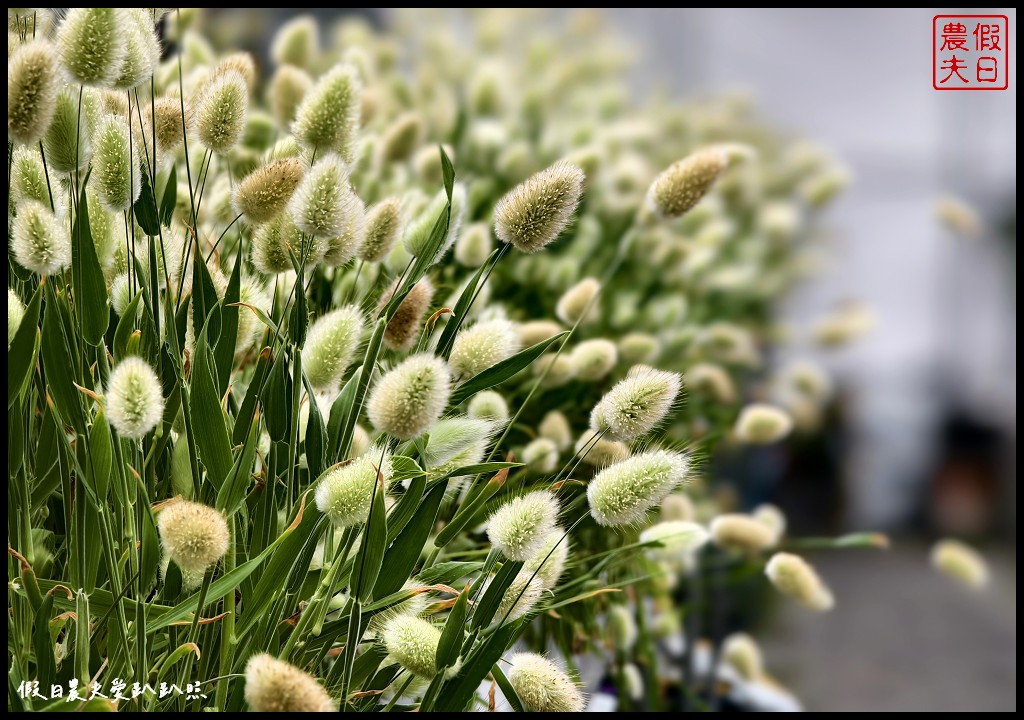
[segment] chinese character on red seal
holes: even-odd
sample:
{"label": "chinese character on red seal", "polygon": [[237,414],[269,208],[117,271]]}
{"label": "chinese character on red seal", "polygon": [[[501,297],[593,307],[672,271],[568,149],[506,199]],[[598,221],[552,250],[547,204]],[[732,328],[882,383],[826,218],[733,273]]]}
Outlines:
{"label": "chinese character on red seal", "polygon": [[937,90],[1006,90],[1009,84],[1008,17],[1004,15],[938,15],[933,18],[933,87]]}

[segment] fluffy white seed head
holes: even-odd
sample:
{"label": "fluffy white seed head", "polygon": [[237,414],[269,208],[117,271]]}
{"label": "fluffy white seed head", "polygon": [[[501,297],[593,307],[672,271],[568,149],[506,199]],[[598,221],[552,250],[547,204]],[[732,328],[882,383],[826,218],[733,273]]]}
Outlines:
{"label": "fluffy white seed head", "polygon": [[487,420],[502,426],[508,422],[510,415],[508,404],[502,395],[492,390],[488,390],[476,394],[470,401],[467,408],[468,417]]}
{"label": "fluffy white seed head", "polygon": [[280,129],[287,130],[295,119],[298,108],[314,84],[313,78],[303,69],[290,65],[283,65],[278,67],[271,79],[268,94],[272,114]]}
{"label": "fluffy white seed head", "polygon": [[626,693],[634,702],[638,702],[643,698],[645,689],[645,684],[640,670],[637,665],[631,662],[628,662],[623,665],[622,670],[623,679]]}
{"label": "fluffy white seed head", "polygon": [[386,488],[392,477],[392,457],[390,453],[375,445],[364,454],[344,465],[333,468],[324,475],[316,486],[315,497],[317,507],[330,518],[336,527],[345,528],[357,526],[367,521],[374,491],[378,480],[383,479]]}
{"label": "fluffy white seed head", "polygon": [[364,237],[357,254],[360,259],[366,262],[380,262],[386,257],[402,234],[403,226],[402,203],[399,197],[389,197],[378,202],[367,210],[364,225]]}
{"label": "fluffy white seed head", "polygon": [[547,438],[542,437],[533,440],[523,448],[523,459],[529,469],[541,474],[550,474],[558,467],[559,448],[553,441]]}
{"label": "fluffy white seed head", "polygon": [[164,407],[164,400],[160,381],[152,367],[145,361],[138,357],[130,356],[121,361],[111,372],[106,390],[106,403],[108,416],[117,433],[126,438],[140,438],[156,427],[162,418]]}
{"label": "fluffy white seed head", "polygon": [[532,573],[522,570],[511,584],[503,597],[493,619],[497,622],[512,622],[532,612],[541,599],[545,590],[539,576],[531,579]]}
{"label": "fluffy white seed head", "polygon": [[463,381],[472,377],[515,354],[520,348],[518,335],[514,323],[504,318],[497,318],[478,322],[458,333],[453,344],[449,362],[456,380]]}
{"label": "fluffy white seed head", "polygon": [[549,439],[554,444],[559,451],[563,451],[569,448],[572,444],[572,430],[567,418],[562,412],[555,410],[547,413],[542,420],[538,427],[538,432],[541,438]]}
{"label": "fluffy white seed head", "polygon": [[828,611],[834,607],[834,596],[818,575],[811,565],[800,557],[789,553],[780,552],[775,554],[766,565],[765,573],[777,590],[815,611]]}
{"label": "fluffy white seed head", "polygon": [[550,590],[556,586],[565,569],[570,549],[570,541],[564,530],[557,527],[546,536],[536,553],[524,564],[523,573],[531,575],[536,572],[536,576],[540,581],[545,590]]}
{"label": "fluffy white seed head", "polygon": [[647,203],[656,214],[664,218],[674,218],[682,215],[694,207],[710,190],[715,181],[728,165],[728,154],[716,146],[695,152],[685,158],[674,163],[655,178],[648,192]]}
{"label": "fluffy white seed head", "polygon": [[614,368],[618,358],[618,352],[615,344],[607,339],[600,338],[583,341],[575,347],[570,355],[575,378],[586,381],[596,381],[602,379]]}
{"label": "fluffy white seed head", "polygon": [[468,225],[458,238],[455,244],[454,251],[455,260],[461,265],[471,268],[479,267],[487,260],[493,249],[493,241],[490,228],[486,223],[476,222]]}
{"label": "fluffy white seed head", "polygon": [[[560,298],[556,306],[556,316],[568,325],[574,325],[578,322],[589,321],[594,317],[597,304],[595,299],[601,288],[600,282],[596,278],[588,277],[580,281],[575,285],[567,290]],[[588,314],[584,320],[584,313]]]}
{"label": "fluffy white seed head", "polygon": [[[119,318],[123,316],[128,305],[133,298],[131,291],[131,286],[130,279],[127,273],[120,273],[114,279],[111,284],[110,293],[111,304],[115,312]],[[136,311],[141,311],[141,306]]]}
{"label": "fluffy white seed head", "polygon": [[288,272],[294,269],[289,252],[293,253],[298,261],[304,258],[306,267],[314,265],[323,259],[327,245],[326,238],[305,235],[295,224],[289,212],[282,212],[277,218],[256,228],[252,240],[252,261],[256,268],[262,272],[269,274]]}
{"label": "fluffy white seed head", "polygon": [[276,160],[265,165],[246,176],[236,187],[233,194],[233,206],[236,212],[243,215],[246,221],[253,225],[265,223],[275,218],[284,210],[302,179],[305,171],[302,163],[298,158],[290,157]]}
{"label": "fluffy white seed head", "polygon": [[[155,140],[149,140],[156,145],[158,164],[165,165],[173,161],[177,150],[183,143],[186,132],[191,129],[193,117],[191,105],[186,105],[183,113],[179,97],[158,97],[154,102],[152,108],[145,108],[145,127],[148,139],[155,129]],[[148,151],[152,153],[153,148],[151,143]]]}
{"label": "fluffy white seed head", "polygon": [[692,521],[696,519],[696,510],[692,501],[689,496],[683,493],[674,493],[669,495],[662,501],[661,510],[661,521]]}
{"label": "fluffy white seed head", "polygon": [[92,86],[109,87],[118,79],[128,48],[125,30],[130,21],[128,10],[119,8],[71,8],[57,30],[56,43],[61,63],[67,76],[76,84]]}
{"label": "fluffy white seed head", "polygon": [[337,710],[336,704],[318,680],[308,673],[286,662],[277,659],[263,652],[250,658],[245,668],[245,700],[252,711],[277,713],[294,712],[333,712]]}
{"label": "fluffy white seed head", "polygon": [[830,398],[833,391],[832,380],[822,367],[807,361],[801,361],[792,364],[785,370],[785,379],[787,388],[806,399],[816,404],[826,403]]}
{"label": "fluffy white seed head", "polygon": [[393,618],[383,628],[382,639],[385,647],[390,655],[406,670],[418,677],[431,680],[437,673],[436,662],[437,650],[441,635],[441,631],[428,621],[418,617],[406,615]]}
{"label": "fluffy white seed head", "polygon": [[644,530],[640,535],[640,542],[659,542],[661,546],[648,549],[648,554],[657,559],[666,560],[672,560],[691,555],[709,541],[709,533],[704,527],[694,522],[676,520],[660,522]]}
{"label": "fluffy white seed head", "polygon": [[536,491],[513,499],[499,508],[488,520],[488,537],[494,547],[507,559],[524,562],[532,558],[544,544],[549,534],[554,531],[558,513],[558,503],[554,495],[546,491]]}
{"label": "fluffy white seed head", "polygon": [[931,552],[931,562],[936,569],[944,574],[973,589],[982,589],[989,583],[989,574],[987,565],[983,557],[971,547],[962,542],[951,539],[942,539],[934,545]]}
{"label": "fluffy white seed head", "polygon": [[40,38],[20,46],[9,56],[8,71],[8,140],[25,145],[32,145],[39,141],[47,131],[55,113],[59,83],[56,58],[53,47],[47,40]]}
{"label": "fluffy white seed head", "polygon": [[536,320],[517,324],[521,342],[523,347],[530,347],[562,332],[562,328],[557,322],[546,320]]}
{"label": "fluffy white seed head", "polygon": [[[14,149],[11,164],[10,199],[16,205],[23,200],[34,200],[49,208],[50,193],[44,168],[38,148],[18,145]],[[56,208],[56,214],[63,215],[65,209],[61,203],[64,194],[59,192],[53,196]]]}
{"label": "fluffy white seed head", "polygon": [[754,553],[770,548],[777,542],[778,537],[775,530],[751,516],[743,514],[733,513],[718,516],[711,521],[710,528],[714,543],[720,547]]}
{"label": "fluffy white seed head", "polygon": [[575,446],[575,450],[586,464],[599,468],[603,468],[626,459],[630,454],[629,448],[621,441],[599,438],[599,434],[592,430],[587,430],[580,436]]}
{"label": "fluffy white seed head", "polygon": [[635,645],[639,635],[637,624],[633,613],[626,605],[616,604],[610,607],[607,618],[610,636],[616,649],[628,653]]}
{"label": "fluffy white seed head", "polygon": [[361,339],[363,328],[363,318],[358,306],[348,305],[321,316],[309,327],[303,354],[303,365],[311,385],[318,390],[336,387],[341,381],[347,368],[351,362]]}
{"label": "fluffy white seed head", "polygon": [[73,172],[87,166],[92,156],[93,140],[92,135],[89,131],[86,108],[97,99],[91,90],[83,91],[83,105],[81,122],[78,111],[78,93],[73,91],[69,86],[64,86],[57,93],[55,110],[49,126],[43,138],[44,149],[50,171],[65,174]]}
{"label": "fluffy white seed head", "polygon": [[764,666],[761,651],[756,641],[748,634],[739,632],[731,634],[724,639],[722,646],[722,658],[746,680],[755,681],[761,678],[764,673]]}
{"label": "fluffy white seed head", "polygon": [[[424,316],[429,309],[435,292],[433,285],[429,278],[425,277],[417,282],[399,305],[385,329],[384,344],[392,350],[403,351],[411,349],[418,339]],[[399,278],[397,278],[382,294],[378,309],[382,309],[392,298],[398,287]]]}
{"label": "fluffy white seed head", "polygon": [[[100,198],[96,189],[92,188],[91,183],[87,190],[87,195],[90,229],[98,260],[103,267],[109,267],[113,262],[115,251],[124,244],[124,237],[123,224],[119,226],[117,214],[107,210]],[[162,265],[162,258],[158,255],[158,262]]]}
{"label": "fluffy white seed head", "polygon": [[102,119],[96,131],[93,159],[92,183],[103,206],[113,212],[121,212],[131,207],[138,198],[141,191],[141,172],[138,156],[132,143],[128,123],[120,117],[109,115]]}
{"label": "fluffy white seed head", "polygon": [[753,518],[770,529],[774,533],[775,537],[773,545],[778,543],[785,533],[787,523],[785,515],[777,506],[767,503],[758,506],[751,514]]}
{"label": "fluffy white seed head", "polygon": [[9,287],[8,298],[8,347],[11,344],[19,328],[24,317],[26,308],[15,291]]}
{"label": "fluffy white seed head", "polygon": [[71,260],[71,246],[68,231],[48,207],[34,200],[24,200],[18,204],[12,232],[12,246],[15,259],[23,267],[41,275],[52,275],[67,267]]}
{"label": "fluffy white seed head", "polygon": [[567,674],[549,660],[535,653],[516,653],[509,657],[510,668],[507,673],[509,682],[527,709],[534,712],[569,713],[583,712],[585,701],[577,686]]}
{"label": "fluffy white seed head", "polygon": [[590,421],[591,429],[599,431],[607,431],[606,436],[615,439],[630,441],[648,433],[659,425],[672,410],[681,389],[682,379],[677,373],[659,370],[646,366],[634,366],[625,378],[615,385],[598,403],[592,412]]}
{"label": "fluffy white seed head", "polygon": [[685,384],[688,390],[692,392],[709,395],[719,402],[725,404],[731,404],[735,402],[738,394],[734,383],[727,370],[718,365],[707,363],[700,363],[691,367],[685,374]]}
{"label": "fluffy white seed head", "polygon": [[291,65],[308,69],[312,67],[319,54],[319,35],[317,23],[314,17],[307,15],[302,15],[291,20],[282,25],[275,35],[271,47],[271,55],[275,63],[279,65]]}
{"label": "fluffy white seed head", "polygon": [[463,453],[481,443],[488,443],[498,426],[488,420],[476,419],[465,416],[456,416],[439,420],[431,427],[427,441],[420,454],[421,459],[426,467],[433,468],[444,466]]}
{"label": "fluffy white seed head", "polygon": [[160,43],[151,20],[146,10],[136,9],[128,9],[123,18],[127,23],[120,29],[125,45],[125,53],[113,86],[118,89],[125,90],[137,87],[152,76],[159,62],[161,50]]}
{"label": "fluffy white seed head", "polygon": [[[403,236],[403,245],[409,254],[417,256],[427,252],[434,226],[445,211],[447,204],[447,194],[442,190],[437,193],[426,208],[421,212],[406,227]],[[456,183],[453,188],[448,233],[434,255],[433,262],[438,262],[455,242],[466,214],[467,206],[467,192],[464,183]]]}
{"label": "fluffy white seed head", "polygon": [[793,426],[793,421],[787,413],[779,408],[768,405],[755,403],[744,407],[737,420],[735,430],[737,438],[742,442],[752,444],[770,444],[782,439],[789,434]]}
{"label": "fluffy white seed head", "polygon": [[326,239],[333,238],[341,234],[345,229],[349,214],[349,187],[348,168],[341,158],[334,154],[327,154],[320,157],[304,176],[295,191],[289,203],[289,210],[297,227],[304,233]]}
{"label": "fluffy white seed head", "polygon": [[213,152],[222,155],[227,154],[242,138],[246,125],[249,100],[248,86],[245,77],[237,71],[229,70],[207,83],[202,89],[198,102],[196,114],[197,128],[200,141]]}
{"label": "fluffy white seed head", "polygon": [[631,525],[644,519],[648,510],[657,505],[686,479],[689,464],[685,454],[664,450],[653,450],[636,455],[605,468],[593,478],[588,486],[588,499],[592,515],[600,525],[609,526]]}
{"label": "fluffy white seed head", "polygon": [[414,438],[426,431],[437,421],[448,402],[451,390],[450,372],[442,359],[426,353],[422,353],[410,357],[379,379],[368,400],[367,412],[371,422],[377,430],[405,440]]}
{"label": "fluffy white seed head", "polygon": [[356,256],[363,242],[365,229],[365,206],[361,199],[349,188],[342,195],[339,205],[344,219],[344,223],[342,231],[327,241],[327,247],[324,257],[324,263],[330,267],[340,267]]}
{"label": "fluffy white seed head", "polygon": [[294,135],[304,147],[322,152],[336,152],[347,162],[353,161],[360,116],[362,86],[357,69],[351,65],[339,64],[323,75],[305,95],[297,109],[292,128]]}
{"label": "fluffy white seed head", "polygon": [[534,175],[513,189],[499,200],[494,209],[494,220],[495,234],[502,242],[509,243],[522,252],[529,253],[537,252],[556,239],[569,223],[581,198],[585,176],[580,168],[565,161],[561,161]]}
{"label": "fluffy white seed head", "polygon": [[157,523],[163,547],[167,556],[184,571],[201,575],[218,562],[228,550],[230,536],[226,520],[217,510],[206,505],[189,501],[179,501],[164,507],[157,516]]}

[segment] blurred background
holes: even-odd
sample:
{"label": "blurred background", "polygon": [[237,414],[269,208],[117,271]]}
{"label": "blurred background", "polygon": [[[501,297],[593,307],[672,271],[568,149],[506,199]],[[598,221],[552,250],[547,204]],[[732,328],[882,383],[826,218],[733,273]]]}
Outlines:
{"label": "blurred background", "polygon": [[[788,300],[783,319],[804,328],[828,309],[853,298],[867,303],[875,319],[872,333],[846,350],[813,355],[835,378],[838,390],[826,431],[812,442],[754,452],[730,469],[749,496],[744,505],[769,500],[784,508],[796,533],[828,534],[852,529],[886,531],[895,541],[887,554],[823,553],[812,560],[840,598],[836,612],[819,618],[780,602],[759,632],[772,673],[796,691],[809,710],[1016,710],[1015,442],[1016,438],[1015,262],[1016,204],[1016,10],[972,10],[1009,15],[1009,90],[988,92],[937,92],[931,87],[932,18],[940,9],[861,10],[609,9],[612,23],[640,52],[634,85],[638,94],[661,90],[679,98],[726,92],[747,93],[769,122],[827,145],[846,163],[855,181],[829,212],[831,235],[820,274]],[[340,12],[359,13],[381,28],[394,19],[385,9],[287,9],[218,12],[210,19],[223,35],[242,36],[257,56],[265,52],[271,34],[282,21],[304,11],[332,21]],[[926,561],[930,542],[946,534],[973,542],[991,562],[994,582],[991,591],[977,596],[934,574]],[[984,228],[976,238],[957,237],[938,221],[935,203],[945,194],[960,197],[977,210]]]}

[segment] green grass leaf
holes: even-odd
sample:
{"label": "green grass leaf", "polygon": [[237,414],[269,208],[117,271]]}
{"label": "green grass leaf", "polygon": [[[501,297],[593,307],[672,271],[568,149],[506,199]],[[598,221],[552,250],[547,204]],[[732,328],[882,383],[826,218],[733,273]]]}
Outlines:
{"label": "green grass leaf", "polygon": [[411,574],[433,527],[448,483],[442,482],[434,487],[423,499],[412,517],[384,555],[382,571],[372,595],[378,598],[397,591]]}
{"label": "green grass leaf", "polygon": [[36,289],[27,307],[22,321],[8,350],[8,386],[9,390],[8,407],[12,405],[21,392],[31,374],[37,351],[37,343],[38,325],[44,285],[40,284]]}
{"label": "green grass leaf", "polygon": [[481,372],[455,389],[451,397],[450,403],[454,408],[475,394],[500,384],[526,368],[545,352],[550,346],[568,336],[568,330],[545,340],[544,340]]}
{"label": "green grass leaf", "polygon": [[105,279],[96,252],[90,228],[86,186],[83,182],[76,216],[72,230],[72,280],[74,288],[75,310],[82,336],[89,345],[100,345],[109,323],[108,299]]}

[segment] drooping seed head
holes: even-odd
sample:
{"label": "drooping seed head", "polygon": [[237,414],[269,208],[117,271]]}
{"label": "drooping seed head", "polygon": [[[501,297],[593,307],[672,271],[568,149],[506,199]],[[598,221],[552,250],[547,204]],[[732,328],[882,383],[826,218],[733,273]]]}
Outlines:
{"label": "drooping seed head", "polygon": [[[384,342],[391,350],[404,351],[410,349],[415,343],[419,335],[423,318],[433,299],[434,287],[429,278],[425,277],[416,283],[399,305],[385,329]],[[382,294],[378,309],[382,309],[390,301],[397,289],[399,279],[396,279]]]}
{"label": "drooping seed head", "polygon": [[463,381],[468,379],[512,356],[520,349],[519,337],[513,322],[503,318],[479,321],[457,334],[452,347],[449,362],[456,380]]}
{"label": "drooping seed head", "polygon": [[470,268],[480,267],[490,255],[493,249],[493,242],[490,229],[486,223],[477,222],[469,224],[457,239],[454,249],[454,257],[459,264]]}
{"label": "drooping seed head", "polygon": [[583,462],[597,468],[603,468],[621,461],[630,456],[630,448],[621,441],[605,439],[599,433],[588,429],[578,439],[575,446],[575,452],[579,454]]}
{"label": "drooping seed head", "polygon": [[245,668],[245,701],[253,711],[278,713],[293,712],[333,712],[337,710],[336,704],[318,680],[308,673],[286,662],[277,659],[263,652],[250,658]]}
{"label": "drooping seed head", "polygon": [[747,406],[742,410],[736,423],[735,432],[738,439],[742,442],[753,444],[770,444],[782,439],[789,434],[793,426],[793,421],[787,413],[779,408],[768,405],[755,403]]}
{"label": "drooping seed head", "polygon": [[48,207],[34,200],[24,200],[17,205],[12,232],[12,246],[15,258],[22,267],[42,275],[52,275],[67,267],[71,261],[71,246],[68,231]]}
{"label": "drooping seed head", "polygon": [[[445,211],[447,204],[447,194],[442,190],[437,193],[427,207],[408,224],[403,235],[403,245],[409,254],[419,256],[428,251],[433,229]],[[433,263],[438,263],[455,242],[466,214],[467,204],[466,186],[462,183],[456,183],[453,188],[448,229],[448,233],[434,254]]]}
{"label": "drooping seed head", "polygon": [[513,499],[499,508],[488,520],[488,537],[494,547],[507,559],[525,562],[534,556],[544,544],[549,534],[554,531],[558,513],[558,503],[554,495],[546,491],[537,491]]}
{"label": "drooping seed head", "polygon": [[724,548],[753,553],[767,549],[773,546],[777,540],[777,533],[765,524],[748,515],[735,513],[718,516],[712,520],[710,527],[712,537],[715,544]]}
{"label": "drooping seed head", "polygon": [[55,110],[43,140],[49,170],[62,174],[70,173],[87,166],[92,156],[93,144],[86,113],[87,96],[92,96],[92,91],[83,91],[83,104],[81,120],[78,111],[78,92],[72,92],[70,86],[63,86],[57,93]]}
{"label": "drooping seed head", "polygon": [[934,545],[931,552],[931,561],[933,566],[942,573],[973,589],[977,590],[985,587],[989,581],[989,573],[987,565],[983,557],[974,549],[962,542],[951,539],[942,539]]}
{"label": "drooping seed head", "polygon": [[517,324],[521,343],[523,347],[530,347],[562,332],[562,328],[557,322],[546,320],[536,320]]}
{"label": "drooping seed head", "polygon": [[230,540],[228,525],[222,514],[212,507],[191,501],[179,501],[164,507],[157,516],[157,524],[164,550],[168,557],[183,570],[201,575],[218,562],[227,552]]}
{"label": "drooping seed head", "polygon": [[602,379],[614,368],[618,358],[618,352],[615,344],[609,340],[600,338],[583,341],[575,347],[570,355],[575,378],[586,381],[596,381]]}
{"label": "drooping seed head", "polygon": [[451,390],[450,372],[442,359],[426,353],[411,356],[379,379],[370,396],[367,408],[368,417],[377,430],[405,440],[414,438],[426,431],[437,421],[448,402]]}
{"label": "drooping seed head", "polygon": [[760,679],[764,673],[762,654],[756,641],[748,633],[736,632],[726,637],[722,645],[722,659],[738,672],[740,676],[749,681],[754,681]]}
{"label": "drooping seed head", "polygon": [[535,554],[525,563],[522,572],[531,575],[535,573],[537,578],[545,590],[553,589],[564,572],[570,549],[570,541],[568,536],[562,528],[555,527],[546,537]]}
{"label": "drooping seed head", "polygon": [[296,112],[292,130],[299,142],[308,149],[317,149],[320,153],[337,152],[346,163],[353,161],[359,122],[362,85],[355,67],[345,64],[339,64],[323,75],[305,95]]}
{"label": "drooping seed head", "polygon": [[496,237],[503,242],[511,244],[521,252],[530,253],[539,251],[556,239],[569,223],[581,198],[585,176],[581,169],[565,161],[561,161],[534,175],[513,189],[498,201],[494,209],[494,224]]}
{"label": "drooping seed head", "polygon": [[138,357],[130,356],[121,361],[111,372],[107,386],[106,399],[107,411],[110,422],[118,434],[126,438],[135,439],[142,437],[155,428],[163,416],[164,400],[160,381],[152,367],[145,361]]}
{"label": "drooping seed head", "polygon": [[[560,298],[556,306],[556,316],[568,325],[574,325],[578,322],[590,320],[594,317],[597,303],[595,299],[600,291],[601,285],[599,281],[594,278],[589,277],[583,279],[564,293]],[[584,320],[584,313],[588,314]]]}
{"label": "drooping seed head", "polygon": [[341,381],[351,361],[360,342],[363,330],[363,318],[359,308],[353,305],[348,305],[321,316],[309,327],[303,353],[303,367],[313,388],[317,390],[322,390],[336,387]]}
{"label": "drooping seed head", "polygon": [[385,647],[390,655],[406,670],[418,677],[431,680],[437,673],[436,660],[437,649],[442,633],[429,621],[418,617],[405,615],[395,617],[384,626],[382,638]]}
{"label": "drooping seed head", "polygon": [[554,472],[558,464],[559,448],[551,439],[541,437],[533,440],[523,448],[523,459],[529,469],[541,474],[548,474]]}
{"label": "drooping seed head", "polygon": [[398,117],[384,133],[379,148],[380,158],[383,163],[401,162],[409,158],[420,145],[424,131],[423,119],[418,113],[408,112]]}
{"label": "drooping seed head", "polygon": [[559,451],[567,450],[572,444],[572,429],[566,417],[562,412],[555,410],[547,413],[542,420],[538,427],[538,432],[541,438],[545,438],[553,442]]}
{"label": "drooping seed head", "polygon": [[127,90],[137,87],[152,76],[159,62],[161,50],[159,41],[150,18],[145,10],[129,8],[122,18],[127,22],[119,30],[125,44],[125,53],[116,78],[113,83],[114,89]]}
{"label": "drooping seed head", "polygon": [[648,510],[660,503],[664,498],[685,480],[689,464],[686,456],[678,452],[663,450],[652,450],[633,456],[607,467],[595,476],[589,484],[587,493],[592,516],[600,525],[609,526],[629,525],[643,520]]}
{"label": "drooping seed head", "polygon": [[500,603],[494,617],[495,621],[502,624],[515,621],[532,612],[543,596],[544,590],[543,584],[539,577],[532,577],[532,573],[522,569],[507,590]]}
{"label": "drooping seed head", "polygon": [[584,698],[571,678],[553,663],[542,656],[534,653],[516,653],[509,657],[508,680],[525,706],[532,712],[580,713],[584,708]]}
{"label": "drooping seed head", "polygon": [[380,447],[375,446],[350,462],[327,471],[316,486],[315,497],[317,507],[328,516],[335,526],[341,528],[355,527],[367,521],[376,484],[382,478],[386,489],[392,477],[392,455]]}
{"label": "drooping seed head", "polygon": [[703,546],[709,539],[708,531],[702,526],[696,523],[688,521],[662,521],[644,530],[640,535],[640,542],[660,542],[660,547],[648,548],[648,554],[657,559],[666,560],[671,560],[691,555]]}
{"label": "drooping seed head", "polygon": [[121,212],[131,207],[141,194],[141,171],[138,157],[132,144],[128,123],[120,117],[109,115],[101,120],[96,132],[93,160],[92,184],[100,201],[105,208],[113,212]]}
{"label": "drooping seed head", "polygon": [[76,84],[104,87],[110,87],[119,76],[128,48],[125,30],[129,23],[129,11],[119,8],[71,8],[57,30],[56,43],[61,63],[67,75]]}
{"label": "drooping seed head", "polygon": [[8,347],[11,344],[19,328],[24,317],[26,308],[15,291],[9,287],[8,298]]}
{"label": "drooping seed head", "polygon": [[766,565],[765,573],[778,591],[796,600],[812,610],[827,611],[834,607],[834,596],[818,575],[811,565],[799,556],[788,553],[781,552],[775,554]]}
{"label": "drooping seed head", "polygon": [[564,354],[547,353],[533,363],[533,374],[538,377],[543,377],[542,387],[555,388],[565,385],[575,377],[575,365],[569,356]]}
{"label": "drooping seed head", "polygon": [[314,83],[313,78],[304,70],[293,65],[281,65],[275,72],[271,79],[268,94],[272,114],[280,129],[287,130],[295,119],[299,107]]}
{"label": "drooping seed head", "polygon": [[487,420],[499,426],[503,426],[508,422],[510,415],[508,404],[502,395],[492,390],[478,392],[470,401],[467,408],[467,413],[470,418]]}
{"label": "drooping seed head", "polygon": [[215,154],[226,155],[241,139],[245,130],[249,101],[248,86],[244,77],[238,71],[228,70],[204,85],[199,96],[196,117],[197,128],[200,141]]}
{"label": "drooping seed head", "polygon": [[340,267],[356,256],[364,240],[365,228],[365,207],[363,201],[349,188],[343,194],[339,204],[345,219],[342,231],[327,241],[327,247],[324,257],[324,263],[330,267]]}
{"label": "drooping seed head", "polygon": [[774,535],[774,540],[773,545],[777,545],[785,533],[787,523],[786,518],[782,511],[775,505],[764,503],[755,508],[751,515],[756,520],[771,530]]}
{"label": "drooping seed head", "polygon": [[497,426],[490,421],[463,416],[456,416],[439,420],[431,427],[427,441],[419,455],[425,467],[434,468],[444,466],[471,448],[482,442],[486,444],[494,434]]}
{"label": "drooping seed head", "polygon": [[728,155],[718,145],[706,149],[697,151],[673,164],[655,178],[648,192],[647,203],[656,214],[666,219],[678,217],[690,210],[705,196],[719,176],[728,167]]}
{"label": "drooping seed head", "polygon": [[635,618],[632,612],[625,604],[615,604],[610,607],[607,618],[610,637],[614,644],[615,649],[628,653],[636,643],[639,633]]}
{"label": "drooping seed head", "polygon": [[8,71],[8,140],[25,145],[32,145],[39,141],[47,131],[55,113],[59,83],[56,57],[53,47],[47,40],[40,38],[20,46],[9,56]]}
{"label": "drooping seed head", "polygon": [[273,161],[261,167],[244,178],[237,186],[233,194],[233,206],[236,212],[243,215],[246,221],[253,225],[265,223],[276,217],[284,210],[303,177],[305,167],[298,158],[290,157]]}
{"label": "drooping seed head", "polygon": [[336,237],[344,231],[348,217],[349,183],[348,168],[339,156],[334,154],[327,154],[320,157],[304,176],[295,191],[289,203],[289,210],[297,227],[307,234],[327,239]]}
{"label": "drooping seed head", "polygon": [[662,501],[661,510],[661,519],[663,522],[668,521],[693,521],[696,517],[696,510],[692,501],[689,496],[683,493],[674,493],[669,495]]}
{"label": "drooping seed head", "polygon": [[676,373],[658,370],[645,366],[640,365],[632,367],[627,376],[613,387],[598,403],[592,412],[590,422],[591,430],[607,431],[607,436],[613,439],[631,441],[648,433],[659,425],[673,408],[681,388],[682,378]]}
{"label": "drooping seed head", "polygon": [[312,67],[319,54],[319,35],[317,23],[314,17],[307,15],[302,15],[291,20],[282,25],[275,35],[271,47],[271,55],[275,63],[279,65],[291,65],[308,69]]}
{"label": "drooping seed head", "polygon": [[386,257],[401,235],[403,222],[401,198],[395,197],[389,197],[378,202],[367,210],[365,219],[363,241],[357,254],[360,259],[366,262],[380,262]]}

